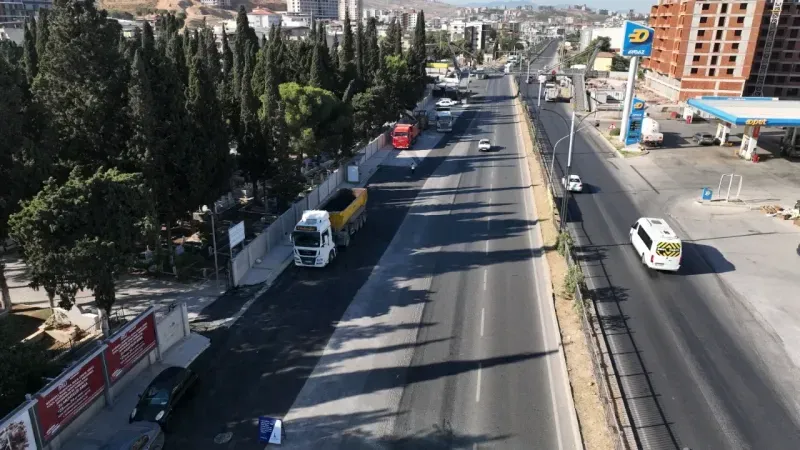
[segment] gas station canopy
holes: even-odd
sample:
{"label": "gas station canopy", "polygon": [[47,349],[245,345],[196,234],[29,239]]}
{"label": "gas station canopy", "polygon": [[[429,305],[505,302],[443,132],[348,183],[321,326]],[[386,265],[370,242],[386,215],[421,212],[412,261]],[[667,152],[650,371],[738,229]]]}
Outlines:
{"label": "gas station canopy", "polygon": [[780,100],[776,98],[762,97],[699,97],[687,100],[688,105],[696,109],[717,117],[719,119],[734,125],[771,127],[800,127],[800,101],[792,100]]}

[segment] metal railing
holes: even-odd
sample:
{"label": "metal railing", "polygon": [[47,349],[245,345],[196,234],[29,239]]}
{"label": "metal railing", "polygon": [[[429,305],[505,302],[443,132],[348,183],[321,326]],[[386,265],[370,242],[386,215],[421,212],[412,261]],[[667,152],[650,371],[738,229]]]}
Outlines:
{"label": "metal railing", "polygon": [[[583,283],[579,283],[574,293],[574,300],[580,312],[581,327],[586,344],[589,349],[593,375],[597,383],[601,401],[603,405],[604,413],[616,450],[629,450],[631,447],[625,434],[615,398],[611,388],[611,382],[618,383],[615,373],[607,371],[608,365],[604,360],[604,349],[610,348],[597,318],[598,314],[591,296]],[[560,195],[568,195],[560,184],[555,173],[550,171],[548,165],[548,158],[554,157],[554,150],[551,142],[545,132],[539,116],[532,114],[525,100],[521,100],[524,107],[527,112],[525,121],[534,139],[534,148],[539,157],[535,158],[545,179],[554,208],[560,214],[566,214],[566,211],[560,211],[561,202],[555,200]],[[564,253],[569,269],[576,267],[580,270],[580,265],[576,259],[574,248],[570,244]],[[559,234],[563,232],[570,233],[567,227],[561,228],[559,222],[555,221]],[[629,412],[623,411],[626,416]],[[552,300],[555,301],[555,293]]]}

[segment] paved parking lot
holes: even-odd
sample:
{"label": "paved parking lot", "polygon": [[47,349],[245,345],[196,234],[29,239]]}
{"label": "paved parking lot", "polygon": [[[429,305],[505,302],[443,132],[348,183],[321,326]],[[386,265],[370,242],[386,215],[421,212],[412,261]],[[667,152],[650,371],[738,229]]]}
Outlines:
{"label": "paved parking lot", "polygon": [[[707,122],[686,123],[677,120],[659,119],[665,138],[665,148],[652,150],[648,155],[612,160],[618,166],[628,190],[633,194],[648,192],[655,195],[641,195],[642,200],[659,209],[672,223],[685,241],[702,243],[705,250],[702,256],[713,269],[713,273],[695,276],[715,276],[735,295],[742,297],[751,308],[752,317],[763,324],[769,334],[761,338],[781,343],[791,358],[784,368],[773,367],[776,374],[792,374],[800,367],[800,349],[790,344],[800,340],[800,305],[794,299],[800,285],[796,268],[800,258],[800,227],[788,221],[770,217],[759,210],[759,206],[769,204],[791,208],[800,197],[800,163],[776,157],[754,163],[740,159],[734,152],[739,147],[697,146],[689,139],[696,132],[715,132],[716,124]],[[727,179],[723,184],[722,193],[718,189],[721,177],[727,174],[742,175],[741,198],[751,207],[699,205],[697,201],[704,187],[712,188],[715,198],[726,195]],[[781,130],[767,130],[765,142],[769,145],[777,144]],[[735,196],[737,182],[730,195]],[[761,148],[760,154],[769,153]]]}

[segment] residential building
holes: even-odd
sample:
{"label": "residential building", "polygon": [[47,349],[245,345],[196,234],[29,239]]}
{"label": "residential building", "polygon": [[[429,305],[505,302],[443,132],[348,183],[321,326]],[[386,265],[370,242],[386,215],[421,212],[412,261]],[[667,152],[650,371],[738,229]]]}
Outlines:
{"label": "residential building", "polygon": [[622,46],[624,39],[624,27],[610,27],[608,28],[585,28],[580,31],[580,37],[579,46],[580,50],[586,49],[593,40],[602,37],[609,39],[610,49],[615,52],[621,51]]}
{"label": "residential building", "polygon": [[252,27],[259,27],[269,29],[273,26],[280,26],[282,22],[282,16],[268,9],[255,9],[246,15]]}
{"label": "residential building", "polygon": [[[644,85],[674,101],[683,101],[700,95],[713,96],[739,96],[747,93],[746,87],[749,79],[755,80],[763,46],[764,36],[769,24],[769,12],[765,17],[766,0],[748,0],[730,3],[717,1],[679,0],[659,0],[658,4],[651,8],[649,24],[655,31],[652,56],[642,61],[642,68],[646,69]],[[793,63],[784,61],[796,58],[797,53],[774,51],[770,65],[771,70],[764,91],[765,96],[796,94],[800,83],[798,78],[794,90],[785,91],[784,86],[791,83]],[[783,37],[776,37],[775,48],[793,49],[796,42],[786,39],[793,35],[789,24],[797,21],[797,27],[794,32],[795,39],[800,29],[800,14],[795,3],[784,6],[785,18],[781,17],[781,28]]]}
{"label": "residential building", "polygon": [[437,29],[437,30],[441,28],[442,24],[441,19],[437,17],[435,17],[428,19],[426,17],[426,26],[430,28]]}
{"label": "residential building", "polygon": [[231,0],[201,0],[201,3],[206,6],[225,8],[231,7]]}
{"label": "residential building", "polygon": [[599,71],[611,71],[613,60],[614,54],[609,52],[599,52],[596,57],[592,70]]}
{"label": "residential building", "polygon": [[24,41],[24,28],[0,28],[0,41],[9,40],[19,45],[22,45]]}
{"label": "residential building", "polygon": [[[310,28],[312,20],[312,16],[310,14],[296,13],[285,13],[281,15],[282,21],[282,27],[290,28],[291,27],[303,27]],[[317,19],[317,16],[313,17]]]}
{"label": "residential building", "polygon": [[362,0],[339,0],[338,11],[338,17],[342,22],[345,18],[346,12],[349,11],[349,15],[351,19],[356,19],[362,17],[362,13],[363,7]]}
{"label": "residential building", "polygon": [[287,12],[304,14],[315,17],[314,19],[339,19],[339,4],[340,0],[287,0]]}
{"label": "residential building", "polygon": [[52,7],[52,0],[0,0],[0,26],[7,28],[23,28],[26,18],[35,17],[38,13],[39,9]]}

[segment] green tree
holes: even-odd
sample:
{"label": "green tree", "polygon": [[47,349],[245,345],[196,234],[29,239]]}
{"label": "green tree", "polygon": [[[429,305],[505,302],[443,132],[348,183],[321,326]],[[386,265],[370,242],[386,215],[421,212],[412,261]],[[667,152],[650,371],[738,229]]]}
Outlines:
{"label": "green tree", "polygon": [[240,107],[235,90],[237,89],[234,78],[234,56],[230,46],[227,33],[223,27],[223,32],[221,38],[222,64],[222,71],[221,80],[218,89],[218,97],[222,110],[222,114],[223,120],[226,125],[227,135],[232,138],[238,135],[239,117]]}
{"label": "green tree", "polygon": [[49,37],[49,30],[48,9],[42,8],[38,10],[39,18],[37,23],[36,38],[36,54],[40,57],[44,54],[47,41]]}
{"label": "green tree", "polygon": [[15,331],[10,322],[0,322],[0,360],[4,362],[0,366],[0,415],[5,416],[25,401],[25,395],[37,391],[43,387],[46,378],[55,376],[60,372],[60,367],[52,361],[52,357],[47,351],[46,346],[41,343],[21,343],[15,340]]}
{"label": "green tree", "polygon": [[[234,37],[233,60],[234,64],[233,71],[233,84],[237,87],[241,86],[242,73],[244,69],[245,65],[246,50],[248,42],[256,48],[258,48],[258,39],[255,31],[249,25],[249,23],[244,5],[240,5],[236,20],[236,28]],[[235,88],[234,94],[238,99],[239,90]]]}
{"label": "green tree", "polygon": [[392,52],[393,55],[402,55],[403,51],[402,38],[403,40],[403,29],[400,23],[395,22],[395,25],[393,30],[393,35],[391,36]]}
{"label": "green tree", "polygon": [[339,60],[339,64],[342,70],[343,75],[343,79],[349,81],[355,74],[354,62],[355,56],[355,45],[349,9],[346,9],[343,27],[343,39],[341,53]]}
{"label": "green tree", "polygon": [[364,30],[361,20],[357,20],[357,27],[355,37],[355,59],[356,73],[359,80],[364,81],[367,79],[365,62],[367,57],[366,53],[367,49]]}
{"label": "green tree", "polygon": [[339,59],[340,48],[338,39],[338,35],[334,35],[334,39],[332,47],[331,58],[331,68],[334,70],[340,70],[340,66]]}
{"label": "green tree", "polygon": [[205,28],[202,33],[203,43],[205,49],[207,70],[212,81],[215,85],[222,80],[221,56],[217,47],[216,40],[213,30],[210,28]]}
{"label": "green tree", "polygon": [[217,199],[228,187],[230,172],[229,156],[230,148],[214,86],[206,70],[206,63],[196,56],[190,69],[187,91],[187,107],[190,124],[190,132],[188,152],[186,159],[191,174],[187,180],[190,186],[188,198],[189,204],[198,205],[209,204]]}
{"label": "green tree", "polygon": [[[115,302],[116,289],[115,280],[130,267],[137,252],[138,241],[148,227],[142,213],[148,209],[148,197],[141,175],[122,173],[115,169],[100,170],[86,179],[78,171],[73,171],[65,183],[60,185],[53,181],[47,183],[33,199],[24,203],[21,211],[10,217],[11,235],[21,244],[26,262],[39,274],[53,273],[58,281],[57,292],[68,295],[61,300],[74,303],[75,288],[88,288],[93,291],[95,302],[101,312],[104,333],[108,336],[108,317]],[[63,274],[70,282],[64,282]]]}
{"label": "green tree", "polygon": [[184,41],[186,34],[182,35],[175,33],[169,40],[167,46],[167,50],[169,57],[173,64],[177,73],[178,79],[184,87],[188,82],[188,67],[187,67],[185,51],[186,47]]}
{"label": "green tree", "polygon": [[367,26],[365,33],[366,48],[365,53],[365,62],[366,70],[370,84],[374,82],[374,79],[380,67],[380,51],[377,30],[377,19],[373,17],[368,19]]}
{"label": "green tree", "polygon": [[628,72],[630,65],[630,61],[626,58],[615,54],[612,58],[611,69],[613,71],[621,71]]}
{"label": "green tree", "polygon": [[354,134],[357,139],[367,141],[378,135],[387,115],[385,111],[386,107],[384,93],[381,87],[376,86],[368,89],[364,92],[356,94],[352,99],[351,103],[353,111],[353,118]]}
{"label": "green tree", "polygon": [[28,84],[31,84],[36,76],[38,71],[38,57],[36,47],[35,22],[30,22],[25,24],[24,29],[23,52],[23,61],[28,82]]}
{"label": "green tree", "polygon": [[[262,126],[258,119],[258,99],[253,95],[251,76],[252,71],[250,67],[251,61],[255,62],[255,57],[246,57],[242,80],[240,99],[240,130],[237,142],[237,151],[240,164],[239,166],[245,173],[249,182],[253,184],[255,198],[259,198],[259,185],[262,177],[267,171],[266,165],[267,161],[263,154],[265,144],[262,132]],[[254,52],[253,46],[248,45],[246,52]]]}
{"label": "green tree", "polygon": [[386,109],[388,115],[387,120],[389,120],[401,110],[413,110],[418,99],[417,77],[410,71],[407,60],[401,56],[392,55],[385,57],[385,62],[384,67],[379,74],[378,83],[385,95],[387,108]]}
{"label": "green tree", "polygon": [[322,152],[337,154],[341,148],[341,138],[343,130],[350,125],[350,118],[346,113],[346,105],[331,92],[322,89],[290,82],[279,86],[281,103],[285,109],[285,117],[290,139],[289,143],[295,158],[301,160],[307,157],[316,157]]}
{"label": "green tree", "polygon": [[96,167],[114,162],[124,148],[126,140],[125,97],[126,86],[121,76],[122,59],[117,46],[122,30],[117,22],[108,20],[105,11],[98,11],[91,0],[64,0],[56,3],[49,17],[49,36],[44,54],[39,60],[39,72],[32,86],[32,90],[36,100],[46,112],[58,143],[60,164],[68,169],[77,165]]}

